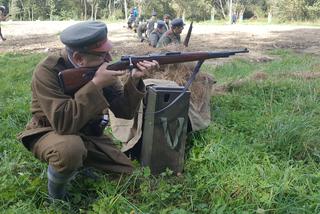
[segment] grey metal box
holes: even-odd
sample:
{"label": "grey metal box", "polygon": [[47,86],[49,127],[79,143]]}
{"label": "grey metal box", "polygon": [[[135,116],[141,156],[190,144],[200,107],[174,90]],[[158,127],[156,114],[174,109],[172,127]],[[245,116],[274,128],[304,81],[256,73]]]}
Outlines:
{"label": "grey metal box", "polygon": [[146,105],[144,117],[142,140],[142,146],[140,160],[142,166],[149,166],[152,174],[158,174],[164,171],[168,168],[172,170],[173,172],[178,173],[182,172],[184,163],[185,144],[187,135],[188,115],[190,92],[188,91],[169,108],[159,113],[153,113],[162,109],[171,103],[178,96],[182,93],[183,87],[178,86],[172,87],[151,86],[147,88]]}

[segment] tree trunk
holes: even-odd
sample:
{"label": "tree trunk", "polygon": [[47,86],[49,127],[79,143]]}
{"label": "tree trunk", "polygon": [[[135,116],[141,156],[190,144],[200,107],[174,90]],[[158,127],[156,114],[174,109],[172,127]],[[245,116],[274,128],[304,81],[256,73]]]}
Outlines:
{"label": "tree trunk", "polygon": [[[182,14],[182,19],[185,20],[185,16],[186,12],[184,8]],[[184,22],[185,22],[185,21],[184,20]]]}
{"label": "tree trunk", "polygon": [[95,6],[95,9],[94,20],[98,19],[97,18],[97,14],[99,5],[98,2]]}
{"label": "tree trunk", "polygon": [[224,18],[225,20],[226,18],[226,16],[224,12],[224,8],[222,4],[221,0],[219,0],[220,5],[219,3],[221,10],[222,14]]}
{"label": "tree trunk", "polygon": [[127,2],[127,0],[124,0],[124,4],[125,16],[125,21],[127,19],[128,15]]}
{"label": "tree trunk", "polygon": [[84,20],[87,20],[87,2],[88,1],[84,0]]}
{"label": "tree trunk", "polygon": [[[23,17],[23,21],[24,19],[24,18],[27,14],[26,13],[26,9],[22,0],[20,0],[21,8],[22,6],[23,13],[21,17]],[[21,19],[21,18],[20,17],[20,19]]]}
{"label": "tree trunk", "polygon": [[232,21],[232,18],[233,14],[232,7],[232,0],[229,0],[229,21],[231,25]]}
{"label": "tree trunk", "polygon": [[92,2],[91,5],[91,20],[94,20],[94,2]]}
{"label": "tree trunk", "polygon": [[50,1],[50,6],[49,4],[50,10],[50,17],[49,18],[51,22],[53,19],[54,6],[51,4],[54,4],[54,2]]}
{"label": "tree trunk", "polygon": [[12,17],[12,19],[16,19],[17,17],[17,0],[11,0],[10,9],[10,13]]}
{"label": "tree trunk", "polygon": [[239,22],[242,23],[243,21],[243,15],[245,11],[245,7],[244,9],[241,9],[239,13],[239,17],[238,15],[239,19]]}
{"label": "tree trunk", "polygon": [[109,0],[108,8],[109,12],[108,18],[110,18],[112,14],[111,9],[111,0]]}
{"label": "tree trunk", "polygon": [[31,21],[31,9],[29,8],[27,9],[28,17],[28,21]]}
{"label": "tree trunk", "polygon": [[211,9],[211,21],[213,22],[215,19],[215,10],[214,5]]}
{"label": "tree trunk", "polygon": [[271,24],[272,20],[272,10],[269,10],[268,13],[268,24]]}
{"label": "tree trunk", "polygon": [[83,4],[83,0],[79,0],[80,2],[80,9],[81,7],[80,18],[82,20],[84,20],[84,13],[82,9]]}

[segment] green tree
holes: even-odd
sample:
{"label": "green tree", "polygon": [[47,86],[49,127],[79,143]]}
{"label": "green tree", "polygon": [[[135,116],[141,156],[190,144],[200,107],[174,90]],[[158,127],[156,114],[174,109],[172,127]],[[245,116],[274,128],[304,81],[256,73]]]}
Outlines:
{"label": "green tree", "polygon": [[276,4],[276,9],[275,13],[281,21],[291,21],[304,20],[307,18],[308,10],[307,12],[306,1],[304,0],[279,0]]}

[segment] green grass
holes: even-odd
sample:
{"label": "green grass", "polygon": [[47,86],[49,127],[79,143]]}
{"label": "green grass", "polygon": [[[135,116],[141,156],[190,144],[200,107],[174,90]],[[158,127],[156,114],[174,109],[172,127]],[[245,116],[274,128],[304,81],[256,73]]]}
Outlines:
{"label": "green grass", "polygon": [[[45,56],[41,54],[10,54],[0,55],[1,70],[0,113],[0,176],[0,213],[131,213],[198,213],[320,213],[320,207],[320,95],[320,79],[307,80],[288,75],[297,72],[317,71],[319,59],[317,56],[298,54],[283,49],[268,53],[275,57],[274,61],[259,63],[242,60],[235,60],[216,68],[205,65],[207,70],[214,74],[219,84],[229,85],[227,94],[213,97],[211,102],[213,122],[207,129],[190,135],[187,144],[185,170],[182,177],[175,177],[169,170],[156,177],[151,175],[149,170],[138,167],[132,175],[115,177],[98,173],[101,179],[97,181],[79,176],[72,183],[70,190],[75,199],[68,203],[47,204],[46,175],[46,165],[35,159],[15,138],[16,134],[21,131],[30,117],[29,106],[31,97],[30,84],[33,67]],[[264,72],[268,78],[262,81],[250,78],[257,72]],[[229,84],[240,79],[247,80],[239,84]]]}

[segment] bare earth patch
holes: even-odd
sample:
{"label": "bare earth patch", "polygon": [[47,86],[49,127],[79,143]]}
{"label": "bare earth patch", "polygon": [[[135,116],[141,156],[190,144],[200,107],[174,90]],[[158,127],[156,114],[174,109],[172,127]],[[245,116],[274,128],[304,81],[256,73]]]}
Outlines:
{"label": "bare earth patch", "polygon": [[[319,44],[320,32],[320,28],[316,27],[277,25],[206,25],[194,24],[193,32],[188,50],[197,51],[201,50],[206,51],[214,50],[248,48],[251,53],[244,55],[255,61],[260,62],[272,60],[270,57],[265,55],[265,51],[277,48],[293,49],[298,52],[303,52],[315,54],[320,54]],[[23,22],[7,21],[9,22],[2,22],[2,30],[4,35],[8,40],[4,42],[0,41],[0,52],[37,52],[60,49],[63,46],[59,40],[59,33],[68,26],[77,22],[73,21],[45,21]],[[109,33],[109,37],[115,45],[114,54],[118,55],[129,54],[141,55],[151,52],[157,52],[157,50],[149,47],[147,43],[140,43],[134,33],[124,27],[125,23],[108,23]],[[182,38],[184,38],[188,25],[183,33]]]}
{"label": "bare earth patch", "polygon": [[[141,43],[134,32],[124,27],[126,23],[112,23],[108,24],[109,38],[115,46],[111,54],[116,56],[132,54],[133,55],[143,55],[154,52],[167,51],[205,51],[228,50],[234,50],[242,48],[249,48],[250,54],[241,54],[233,57],[243,57],[248,58],[254,62],[265,62],[273,60],[275,58],[266,54],[266,50],[279,49],[290,49],[301,53],[320,54],[320,28],[307,26],[278,25],[204,25],[195,23],[188,48],[178,47],[159,50],[149,46],[147,42]],[[0,53],[11,52],[44,52],[55,51],[64,47],[60,41],[59,36],[60,32],[67,27],[78,22],[74,21],[53,21],[17,22],[10,21],[6,22],[2,22],[2,31],[7,40],[4,42],[0,41]],[[260,72],[250,77],[221,85],[215,84],[212,91],[213,95],[220,95],[224,94],[232,88],[236,88],[244,84],[249,81],[261,81],[268,78],[267,74]],[[289,74],[292,77],[307,79],[319,78],[318,66],[310,72]],[[229,58],[216,60],[207,60],[206,63],[214,65],[222,64],[231,59]],[[187,24],[181,38],[184,38],[189,26]]]}

